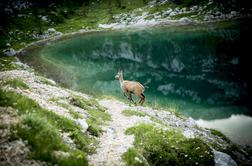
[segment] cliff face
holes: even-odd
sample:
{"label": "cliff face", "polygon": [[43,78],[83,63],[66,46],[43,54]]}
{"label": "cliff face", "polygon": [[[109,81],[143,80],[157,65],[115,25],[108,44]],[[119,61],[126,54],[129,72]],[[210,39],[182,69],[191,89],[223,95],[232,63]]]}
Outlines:
{"label": "cliff face", "polygon": [[5,165],[21,163],[21,165],[26,165],[32,163],[35,165],[46,165],[52,163],[62,165],[88,165],[109,165],[113,164],[118,165],[131,164],[152,165],[166,163],[172,163],[178,165],[190,164],[203,165],[207,164],[214,165],[221,165],[225,163],[231,165],[249,163],[247,152],[237,147],[222,135],[207,129],[199,128],[193,119],[177,116],[173,110],[158,110],[147,107],[137,106],[132,106],[113,99],[95,99],[88,95],[60,87],[53,81],[37,75],[28,67],[18,63],[17,70],[0,71],[0,79],[1,91],[0,95],[1,115],[1,141],[0,150],[2,155],[1,164]]}

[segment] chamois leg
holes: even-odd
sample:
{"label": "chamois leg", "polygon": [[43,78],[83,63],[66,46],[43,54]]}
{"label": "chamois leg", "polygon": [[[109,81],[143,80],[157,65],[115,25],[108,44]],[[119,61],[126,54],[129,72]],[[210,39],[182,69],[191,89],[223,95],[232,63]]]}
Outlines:
{"label": "chamois leg", "polygon": [[144,103],[145,99],[145,97],[143,93],[141,93],[140,98],[139,104],[142,105]]}
{"label": "chamois leg", "polygon": [[128,99],[134,103],[135,104],[137,103],[133,100],[132,95],[132,93],[129,93],[129,95]]}
{"label": "chamois leg", "polygon": [[127,97],[126,92],[123,92],[123,95],[128,98],[128,95]]}

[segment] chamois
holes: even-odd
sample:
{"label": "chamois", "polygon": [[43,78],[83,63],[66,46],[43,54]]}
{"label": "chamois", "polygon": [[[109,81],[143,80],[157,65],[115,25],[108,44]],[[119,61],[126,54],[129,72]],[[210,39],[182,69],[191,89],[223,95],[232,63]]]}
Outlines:
{"label": "chamois", "polygon": [[[131,101],[136,104],[132,98],[132,94],[133,94],[139,97],[140,99],[139,104],[143,104],[145,100],[144,92],[145,88],[144,87],[141,83],[133,81],[124,80],[123,78],[123,74],[122,71],[119,71],[115,77],[115,79],[118,79],[120,83],[121,88],[124,96],[128,98]],[[128,96],[126,95],[127,93],[128,95]]]}

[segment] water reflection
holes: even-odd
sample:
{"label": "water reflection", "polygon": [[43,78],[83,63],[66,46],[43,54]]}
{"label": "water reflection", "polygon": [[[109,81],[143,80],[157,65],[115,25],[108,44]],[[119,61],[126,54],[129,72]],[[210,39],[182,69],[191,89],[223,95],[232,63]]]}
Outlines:
{"label": "water reflection", "polygon": [[252,118],[244,115],[232,115],[230,118],[213,120],[208,121],[206,120],[200,119],[195,122],[199,125],[199,126],[207,128],[211,128],[216,129],[220,131],[228,137],[229,139],[238,144],[244,145],[248,145],[252,147],[252,132],[247,130],[249,129],[252,129]]}
{"label": "water reflection", "polygon": [[242,40],[241,36],[242,32],[240,28],[236,26],[224,27],[208,26],[194,27],[187,27],[154,28],[138,30],[110,32],[84,35],[57,42],[45,47],[37,54],[35,53],[28,58],[25,57],[22,59],[31,64],[34,68],[73,89],[97,95],[109,95],[122,98],[120,90],[119,83],[114,80],[114,76],[120,68],[124,71],[125,79],[136,80],[149,87],[146,90],[146,104],[153,105],[154,103],[163,106],[175,107],[181,112],[196,119],[208,119],[228,118],[233,114],[250,114],[246,107],[250,103],[248,99],[250,94],[248,90],[251,88],[248,77],[242,77],[241,74],[248,64],[244,66],[244,56],[240,53]]}

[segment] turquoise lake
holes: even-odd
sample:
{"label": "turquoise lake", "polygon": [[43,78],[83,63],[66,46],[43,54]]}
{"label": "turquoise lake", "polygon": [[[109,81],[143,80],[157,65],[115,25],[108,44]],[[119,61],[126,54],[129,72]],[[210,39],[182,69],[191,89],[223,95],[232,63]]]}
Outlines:
{"label": "turquoise lake", "polygon": [[[141,82],[146,88],[145,92],[146,100],[145,104],[154,107],[171,107],[185,116],[189,116],[197,120],[198,124],[204,127],[209,127],[218,129],[239,144],[243,144],[252,145],[252,133],[248,134],[248,130],[252,127],[251,108],[251,82],[247,73],[250,67],[247,55],[244,50],[247,48],[246,41],[249,28],[247,24],[239,23],[224,23],[222,24],[194,25],[183,26],[143,28],[117,31],[98,32],[94,32],[81,35],[77,35],[28,50],[28,54],[20,57],[21,60],[30,65],[41,74],[51,78],[69,88],[91,94],[98,97],[103,96],[112,96],[126,101],[122,94],[118,81],[113,78],[119,69],[124,71],[124,80],[135,80]],[[227,126],[238,126],[234,123],[239,123],[244,131],[236,128],[236,132],[232,127],[224,129],[223,124],[215,121],[224,121]],[[246,119],[246,125],[242,125],[244,119]],[[236,137],[239,131],[240,138]]]}

